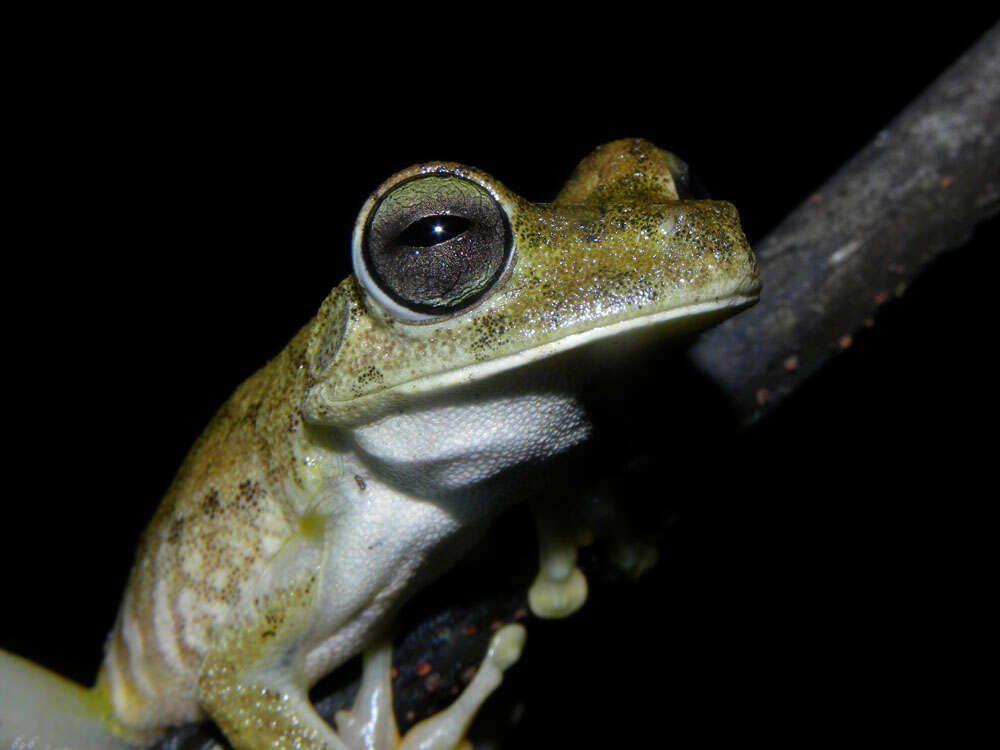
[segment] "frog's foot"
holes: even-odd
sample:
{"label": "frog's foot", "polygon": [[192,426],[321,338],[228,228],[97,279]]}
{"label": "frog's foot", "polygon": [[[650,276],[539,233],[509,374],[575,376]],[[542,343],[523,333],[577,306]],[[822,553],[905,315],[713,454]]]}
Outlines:
{"label": "frog's foot", "polygon": [[586,578],[576,563],[579,549],[590,544],[600,535],[603,543],[604,562],[609,571],[627,579],[641,576],[655,565],[659,556],[658,548],[642,539],[636,532],[621,499],[611,484],[601,484],[584,493],[536,499],[532,504],[540,543],[540,570],[529,590],[529,604],[534,614],[542,618],[561,618],[572,614],[585,603],[588,591]]}
{"label": "frog's foot", "polygon": [[528,592],[529,607],[536,616],[547,619],[566,617],[578,610],[586,601],[588,591],[586,578],[576,564],[578,549],[592,542],[593,536],[587,528],[574,528],[566,513],[548,503],[537,502],[532,505],[539,537],[540,551],[539,571]]}
{"label": "frog's foot", "polygon": [[453,750],[469,746],[462,739],[484,700],[501,684],[503,672],[517,661],[523,648],[526,630],[517,624],[503,627],[493,636],[486,656],[474,678],[456,700],[446,709],[413,726],[400,741],[393,714],[390,677],[391,663],[391,645],[387,640],[364,653],[362,682],[352,710],[337,712],[336,721],[341,740],[353,750]]}

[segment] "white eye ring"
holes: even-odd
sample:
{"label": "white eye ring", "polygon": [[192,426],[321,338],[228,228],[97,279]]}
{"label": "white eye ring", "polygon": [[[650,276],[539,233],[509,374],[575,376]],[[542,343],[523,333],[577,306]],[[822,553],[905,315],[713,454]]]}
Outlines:
{"label": "white eye ring", "polygon": [[364,292],[370,296],[375,302],[380,307],[393,317],[408,322],[424,322],[435,320],[437,316],[410,309],[400,304],[383,292],[379,285],[369,272],[363,256],[363,243],[366,226],[376,202],[376,195],[371,195],[360,210],[353,229],[351,247],[351,259],[353,271]]}
{"label": "white eye ring", "polygon": [[[352,232],[351,259],[355,277],[370,301],[388,315],[401,322],[421,324],[445,320],[472,309],[499,287],[513,265],[515,256],[509,216],[510,205],[492,189],[478,180],[469,179],[465,174],[450,170],[437,170],[431,174],[421,174],[410,177],[404,172],[390,179],[364,203],[358,215]],[[382,277],[371,255],[372,225],[383,201],[401,186],[425,176],[431,178],[446,178],[463,183],[492,200],[491,212],[504,248],[501,262],[491,274],[491,279],[477,291],[473,289],[473,298],[464,303],[457,299],[455,306],[442,305],[439,309],[417,303],[408,304],[408,300],[399,298],[394,287]],[[473,228],[490,226],[474,209],[470,215],[460,209],[453,213],[453,207],[445,201],[436,207],[432,201],[428,214],[414,213],[414,221],[419,221],[433,215],[469,217],[467,224]]]}
{"label": "white eye ring", "polygon": [[356,224],[352,240],[352,262],[354,273],[364,290],[375,302],[379,306],[394,318],[408,322],[427,322],[441,319],[447,316],[424,313],[407,307],[397,302],[385,293],[369,272],[367,265],[364,261],[362,246],[365,222],[361,221],[359,216],[359,222]]}

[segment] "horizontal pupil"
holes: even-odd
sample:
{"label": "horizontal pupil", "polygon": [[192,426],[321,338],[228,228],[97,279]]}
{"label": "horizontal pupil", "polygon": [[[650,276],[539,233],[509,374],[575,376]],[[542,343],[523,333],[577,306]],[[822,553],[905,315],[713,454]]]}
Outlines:
{"label": "horizontal pupil", "polygon": [[452,239],[462,234],[472,225],[472,221],[461,216],[443,215],[436,215],[422,218],[408,225],[396,238],[396,244],[411,247],[429,247]]}

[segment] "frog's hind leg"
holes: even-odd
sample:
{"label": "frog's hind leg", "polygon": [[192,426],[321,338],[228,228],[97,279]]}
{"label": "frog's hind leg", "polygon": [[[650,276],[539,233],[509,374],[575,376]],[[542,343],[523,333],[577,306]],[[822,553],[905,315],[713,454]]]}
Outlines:
{"label": "frog's hind leg", "polygon": [[413,726],[400,741],[393,714],[390,677],[391,665],[391,645],[387,640],[368,650],[364,655],[362,682],[352,710],[338,712],[336,718],[339,734],[354,750],[455,750],[469,745],[462,741],[478,710],[486,699],[502,682],[503,672],[515,663],[521,654],[525,639],[525,628],[516,624],[502,627],[491,639],[487,654],[472,681],[449,707]]}
{"label": "frog's hind leg", "polygon": [[123,750],[147,744],[151,737],[131,733],[114,721],[106,692],[99,688],[88,689],[24,659],[0,650],[0,748],[73,748],[77,750]]}

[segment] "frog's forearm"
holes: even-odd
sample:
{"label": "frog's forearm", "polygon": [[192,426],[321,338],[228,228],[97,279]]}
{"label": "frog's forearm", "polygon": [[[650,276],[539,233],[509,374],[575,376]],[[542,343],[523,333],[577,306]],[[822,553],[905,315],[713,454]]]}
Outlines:
{"label": "frog's forearm", "polygon": [[309,608],[317,581],[307,578],[281,591],[275,592],[221,636],[219,643],[207,655],[198,679],[198,699],[236,748],[256,748],[287,744],[294,747],[348,750],[316,713],[308,699],[300,642],[308,623]]}

